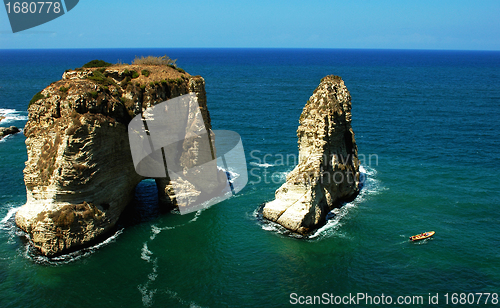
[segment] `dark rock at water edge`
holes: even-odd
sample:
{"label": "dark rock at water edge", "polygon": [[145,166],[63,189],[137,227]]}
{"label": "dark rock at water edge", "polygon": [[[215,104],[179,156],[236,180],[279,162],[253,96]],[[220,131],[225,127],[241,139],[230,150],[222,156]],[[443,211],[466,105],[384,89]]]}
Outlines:
{"label": "dark rock at water edge", "polygon": [[11,127],[0,127],[0,139],[1,139],[6,136],[20,132],[20,129],[14,126],[9,126]]}

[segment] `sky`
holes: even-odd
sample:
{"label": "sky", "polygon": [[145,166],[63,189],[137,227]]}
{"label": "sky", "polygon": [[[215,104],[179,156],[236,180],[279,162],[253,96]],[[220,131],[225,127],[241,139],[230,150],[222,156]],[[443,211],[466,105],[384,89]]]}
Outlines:
{"label": "sky", "polygon": [[433,0],[406,1],[334,0],[262,0],[212,0],[208,1],[194,0],[150,0],[146,1],[118,0],[80,0],[77,6],[62,16],[39,26],[13,34],[5,7],[0,9],[0,49],[49,48],[218,48],[349,48],[394,49],[489,50],[500,50],[500,0],[463,1]]}

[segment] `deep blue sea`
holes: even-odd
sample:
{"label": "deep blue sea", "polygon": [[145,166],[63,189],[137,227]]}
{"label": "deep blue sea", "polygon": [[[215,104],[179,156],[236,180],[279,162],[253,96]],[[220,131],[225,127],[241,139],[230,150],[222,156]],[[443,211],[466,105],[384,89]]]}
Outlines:
{"label": "deep blue sea", "polygon": [[[167,55],[188,73],[205,77],[209,109],[214,129],[234,130],[241,135],[248,164],[249,183],[238,195],[202,211],[185,215],[163,212],[158,209],[155,184],[150,180],[142,181],[136,190],[136,200],[127,210],[115,233],[98,245],[55,259],[47,259],[34,254],[13,221],[15,210],[26,202],[23,169],[27,157],[24,135],[17,134],[0,141],[0,307],[282,307],[309,300],[342,299],[343,295],[362,299],[337,306],[378,307],[499,307],[500,275],[500,52],[460,51],[306,49],[81,49],[77,50],[0,50],[0,114],[7,116],[0,125],[23,127],[27,119],[26,106],[33,95],[61,77],[66,69],[79,67],[93,59],[130,63],[136,56]],[[352,96],[352,121],[366,182],[359,196],[342,208],[341,214],[308,238],[291,237],[275,226],[258,220],[257,210],[262,203],[273,199],[274,193],[294,166],[293,157],[298,154],[296,131],[302,108],[323,77],[330,74],[341,75]],[[408,241],[409,235],[435,230],[434,238],[414,243]]]}

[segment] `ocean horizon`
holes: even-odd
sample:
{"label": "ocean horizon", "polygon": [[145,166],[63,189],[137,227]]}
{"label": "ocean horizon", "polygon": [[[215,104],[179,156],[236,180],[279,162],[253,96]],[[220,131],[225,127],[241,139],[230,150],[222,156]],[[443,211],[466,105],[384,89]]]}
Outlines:
{"label": "ocean horizon", "polygon": [[[36,253],[14,222],[15,211],[27,201],[22,169],[27,158],[25,136],[21,133],[0,139],[0,307],[7,307],[250,307],[289,306],[313,296],[332,298],[363,294],[362,307],[379,304],[366,302],[367,295],[380,301],[382,296],[391,296],[391,306],[450,307],[471,295],[478,302],[478,294],[490,293],[489,302],[479,299],[481,307],[497,307],[500,288],[499,197],[500,185],[500,51],[444,50],[261,48],[138,48],[90,49],[0,49],[0,115],[4,116],[0,127],[14,125],[22,129],[28,119],[27,106],[33,95],[61,77],[65,70],[77,68],[94,59],[115,63],[130,63],[137,56],[168,56],[190,75],[201,75],[206,81],[207,102],[213,129],[233,130],[242,137],[249,175],[248,184],[240,193],[205,210],[184,215],[159,208],[154,180],[144,180],[137,187],[135,200],[125,211],[116,228],[105,239],[90,246],[58,257],[48,258]],[[352,96],[352,125],[358,148],[365,184],[356,199],[345,204],[338,215],[308,237],[298,237],[260,218],[259,210],[263,203],[270,201],[298,160],[297,129],[302,108],[325,75],[341,76]],[[431,230],[437,232],[431,239],[410,243],[408,236]],[[400,299],[423,302],[395,303]]]}

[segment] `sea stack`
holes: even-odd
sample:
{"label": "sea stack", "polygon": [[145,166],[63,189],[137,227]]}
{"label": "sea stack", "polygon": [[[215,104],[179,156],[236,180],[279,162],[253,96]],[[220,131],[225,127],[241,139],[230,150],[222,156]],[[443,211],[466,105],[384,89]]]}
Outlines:
{"label": "sea stack", "polygon": [[[112,229],[124,209],[133,199],[135,187],[144,178],[136,173],[132,160],[127,127],[132,118],[152,106],[172,98],[191,93],[197,96],[205,125],[210,128],[210,119],[206,105],[205,82],[199,75],[194,77],[173,65],[118,65],[97,68],[83,68],[66,71],[60,80],[53,83],[34,96],[30,103],[28,121],[24,129],[28,158],[24,172],[24,179],[27,191],[27,203],[16,213],[16,224],[28,234],[33,244],[43,255],[52,256],[88,243]],[[170,194],[169,180],[162,179],[157,181],[160,200],[174,204],[176,199]]]}
{"label": "sea stack", "polygon": [[341,77],[331,75],[323,78],[303,109],[299,122],[300,124],[297,131],[299,150],[299,163],[287,176],[286,182],[276,191],[274,200],[264,205],[263,212],[263,217],[279,224],[290,230],[301,234],[305,234],[324,224],[328,212],[341,206],[345,202],[353,200],[359,192],[360,184],[359,162],[357,152],[357,148],[351,124],[351,96]]}

